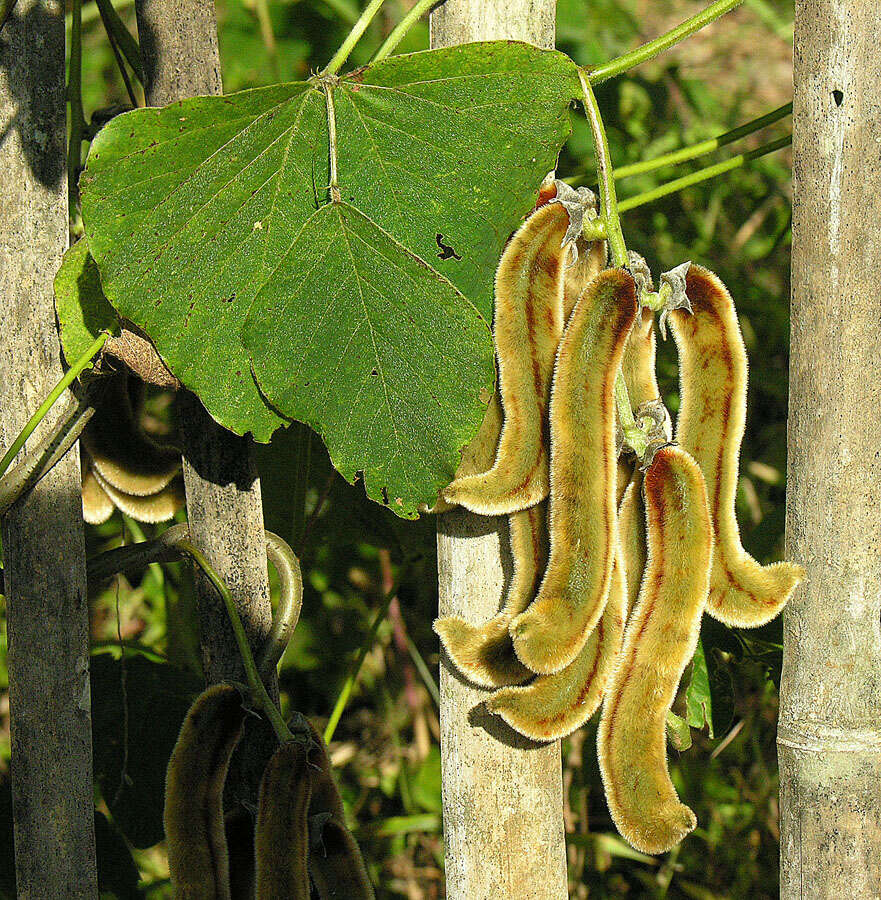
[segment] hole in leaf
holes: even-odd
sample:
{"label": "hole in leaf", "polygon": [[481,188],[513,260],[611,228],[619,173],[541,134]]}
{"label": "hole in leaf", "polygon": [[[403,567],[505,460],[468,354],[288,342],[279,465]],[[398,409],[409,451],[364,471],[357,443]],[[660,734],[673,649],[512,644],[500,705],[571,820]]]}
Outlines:
{"label": "hole in leaf", "polygon": [[843,101],[843,97],[844,95],[842,91],[838,89],[832,90],[833,99],[837,107],[840,107]]}
{"label": "hole in leaf", "polygon": [[443,235],[439,233],[436,236],[436,241],[440,251],[437,255],[441,260],[446,260],[452,258],[460,260],[463,258],[458,254],[457,254],[453,247],[444,243]]}

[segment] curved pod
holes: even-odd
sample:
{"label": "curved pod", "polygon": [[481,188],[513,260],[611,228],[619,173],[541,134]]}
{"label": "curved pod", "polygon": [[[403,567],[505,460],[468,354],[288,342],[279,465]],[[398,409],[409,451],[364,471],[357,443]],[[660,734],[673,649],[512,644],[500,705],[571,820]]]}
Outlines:
{"label": "curved pod", "polygon": [[679,353],[682,402],[678,417],[676,439],[699,463],[705,476],[716,540],[716,548],[707,613],[729,626],[754,627],[767,623],[779,613],[804,575],[802,568],[786,561],[763,567],[742,548],[735,512],[740,447],[745,427],[747,382],[747,358],[732,298],[720,279],[708,270],[692,264],[687,275],[686,290],[694,314],[677,309],[670,313],[670,322]]}
{"label": "curved pod", "polygon": [[708,592],[713,550],[712,530],[703,476],[696,462],[682,449],[668,445],[657,452],[646,473],[644,482],[649,556],[637,603],[628,621],[619,658],[608,689],[597,736],[599,764],[610,812],[619,832],[635,849],[652,854],[667,852],[697,825],[693,812],[679,800],[667,769],[665,721],[684,669],[694,652]]}
{"label": "curved pod", "polygon": [[622,269],[609,269],[592,281],[573,311],[559,349],[554,376],[550,416],[551,442],[551,478],[549,525],[550,553],[548,566],[534,603],[512,621],[510,628],[516,654],[524,665],[538,674],[553,674],[573,662],[602,614],[609,590],[616,547],[615,487],[617,474],[613,388],[627,338],[637,313],[636,287],[632,276]]}

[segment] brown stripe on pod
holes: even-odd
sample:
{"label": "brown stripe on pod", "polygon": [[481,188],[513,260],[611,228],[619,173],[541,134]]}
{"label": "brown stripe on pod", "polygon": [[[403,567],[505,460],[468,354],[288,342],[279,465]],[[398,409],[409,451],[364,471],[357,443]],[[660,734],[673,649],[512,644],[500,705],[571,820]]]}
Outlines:
{"label": "brown stripe on pod", "polygon": [[612,576],[608,598],[602,617],[574,661],[564,669],[554,675],[540,675],[529,684],[521,687],[507,687],[495,692],[487,702],[487,708],[502,718],[511,728],[533,740],[548,741],[565,737],[583,725],[599,707],[620,646],[624,625],[626,585],[623,558],[619,548]]}
{"label": "brown stripe on pod", "polygon": [[480,473],[457,478],[440,494],[446,503],[463,506],[474,512],[486,515],[510,514],[538,503],[547,496],[549,479],[545,434],[545,423],[556,349],[563,329],[563,304],[564,261],[569,249],[561,245],[570,221],[567,211],[559,204],[546,204],[533,213],[521,227],[503,253],[496,276],[496,295],[494,333],[504,420],[493,467]]}
{"label": "brown stripe on pod", "polygon": [[509,631],[510,621],[527,607],[534,597],[547,563],[548,553],[547,522],[547,503],[543,502],[527,510],[512,514],[509,518],[509,534],[514,570],[503,608],[493,619],[479,627],[472,626],[459,617],[451,616],[436,620],[433,627],[454,666],[466,678],[477,686],[489,688],[520,684],[534,675],[516,659]]}
{"label": "brown stripe on pod", "polygon": [[598,757],[609,810],[621,835],[637,850],[653,854],[669,851],[697,824],[693,812],[679,800],[669,776],[666,755],[666,715],[672,705],[683,670],[693,655],[708,594],[713,551],[712,527],[703,476],[696,462],[681,447],[667,446],[658,451],[644,477],[648,559],[637,603],[627,622],[622,645],[606,695],[598,732]]}
{"label": "brown stripe on pod", "polygon": [[259,794],[255,836],[256,880],[255,900],[309,900],[310,892],[308,861],[310,846],[309,823],[309,808],[312,790],[310,776],[307,744],[291,740],[279,748],[269,760],[262,776]]}
{"label": "brown stripe on pod", "polygon": [[515,651],[524,666],[539,674],[554,674],[569,665],[579,653],[602,614],[609,590],[616,546],[616,463],[614,401],[613,390],[624,347],[637,313],[636,287],[632,277],[623,269],[609,269],[592,281],[573,311],[559,348],[553,382],[550,415],[551,441],[551,480],[549,518],[550,555],[548,566],[535,601],[510,623]]}
{"label": "brown stripe on pod", "polygon": [[692,264],[687,277],[686,289],[694,314],[679,309],[670,313],[670,324],[679,352],[682,401],[677,422],[676,440],[695,457],[706,479],[716,543],[708,613],[718,620],[735,627],[756,627],[778,615],[804,574],[800,566],[785,562],[762,567],[742,546],[735,510],[740,448],[745,428],[747,385],[747,357],[733,301],[719,277],[707,270]]}
{"label": "brown stripe on pod", "polygon": [[242,734],[243,711],[239,694],[231,685],[213,685],[198,697],[188,712],[169,762],[166,779],[164,822],[170,873],[177,900],[230,900],[228,859],[222,803],[223,788],[232,754]]}

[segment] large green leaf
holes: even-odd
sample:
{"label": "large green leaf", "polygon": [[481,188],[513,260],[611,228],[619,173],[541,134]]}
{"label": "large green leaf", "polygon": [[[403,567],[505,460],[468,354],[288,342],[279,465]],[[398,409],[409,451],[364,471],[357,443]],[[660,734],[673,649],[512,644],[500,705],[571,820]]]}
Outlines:
{"label": "large green leaf", "polygon": [[[410,515],[452,476],[462,444],[475,432],[493,385],[490,331],[494,269],[504,242],[530,206],[569,131],[568,105],[578,88],[574,63],[562,54],[511,42],[492,42],[392,58],[328,84],[317,79],[131,112],[113,120],[95,139],[81,183],[85,226],[107,298],[122,315],[146,330],[175,374],[199,395],[212,415],[226,427],[265,442],[284,417],[307,421],[322,435],[335,466],[349,479],[363,469],[370,497],[386,500],[399,515]],[[332,93],[340,203],[328,204],[330,174],[327,88]],[[253,382],[252,367],[268,402]]]}

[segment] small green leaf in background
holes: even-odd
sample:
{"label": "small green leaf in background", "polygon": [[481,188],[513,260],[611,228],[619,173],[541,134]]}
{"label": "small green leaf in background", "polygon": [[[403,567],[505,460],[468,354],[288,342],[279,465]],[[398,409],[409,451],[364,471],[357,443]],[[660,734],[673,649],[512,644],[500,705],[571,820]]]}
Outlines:
{"label": "small green leaf in background", "polygon": [[678,752],[683,752],[688,750],[692,745],[692,738],[688,722],[679,716],[669,711],[666,717],[666,731],[669,742]]}
{"label": "small green leaf in background", "polygon": [[706,661],[702,642],[699,640],[693,657],[691,677],[686,692],[686,723],[691,727],[702,729],[706,726],[710,738],[714,738],[712,697],[710,687]]}
{"label": "small green leaf in background", "polygon": [[440,752],[437,744],[432,744],[428,754],[417,769],[411,776],[410,781],[411,795],[414,802],[420,807],[427,812],[441,813],[442,808],[441,787],[441,769]]}
{"label": "small green leaf in background", "polygon": [[[195,696],[202,688],[202,680],[193,674],[166,664],[154,663],[140,656],[128,656],[124,663],[108,654],[98,654],[91,659],[91,686],[95,776],[116,825],[137,849],[153,846],[164,838],[163,814],[166,767],[186,713]],[[124,715],[123,696],[127,699],[128,716]]]}
{"label": "small green leaf in background", "polygon": [[223,97],[196,98],[161,109],[139,109],[115,118],[97,135],[80,183],[85,227],[106,295],[119,313],[146,331],[173,372],[194,391],[221,425],[265,442],[286,418],[306,421],[322,436],[334,464],[350,481],[362,470],[369,497],[410,518],[452,477],[461,447],[476,432],[493,387],[491,321],[494,273],[501,249],[528,209],[569,132],[569,104],[578,91],[575,64],[563,54],[512,42],[490,42],[394,57],[349,74],[333,84],[340,203],[328,205],[329,165],[327,97],[319,80],[277,85]]}
{"label": "small green leaf in background", "polygon": [[104,295],[97,266],[89,252],[86,238],[82,238],[65,253],[54,283],[57,313],[60,325],[61,341],[65,357],[70,365],[84,354],[102,330],[118,333],[119,329],[118,316]]}
{"label": "small green leaf in background", "polygon": [[[698,643],[694,657],[691,677],[686,692],[686,720],[689,726],[700,729],[707,727],[710,739],[724,735],[733,721],[735,696],[732,676],[720,650],[703,637]],[[709,634],[716,633],[712,627]]]}

